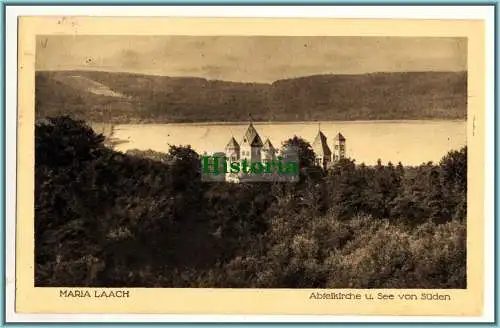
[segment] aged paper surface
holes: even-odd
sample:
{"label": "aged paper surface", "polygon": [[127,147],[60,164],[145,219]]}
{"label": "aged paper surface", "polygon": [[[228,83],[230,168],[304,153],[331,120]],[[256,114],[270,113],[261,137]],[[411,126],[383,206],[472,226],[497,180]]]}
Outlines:
{"label": "aged paper surface", "polygon": [[[439,315],[480,316],[483,308],[483,226],[484,110],[485,106],[484,91],[484,27],[482,21],[388,20],[280,19],[176,18],[145,17],[141,18],[95,17],[22,17],[19,22],[19,40],[18,183],[16,273],[16,311],[24,313],[150,313],[177,314],[242,314],[417,315]],[[181,284],[164,289],[138,285],[124,288],[116,285],[87,288],[84,280],[79,286],[64,282],[60,285],[35,283],[35,198],[34,168],[35,164],[35,76],[37,50],[51,46],[55,36],[88,37],[137,36],[169,36],[282,36],[305,36],[448,38],[466,39],[467,102],[466,143],[468,148],[467,161],[467,194],[466,289],[458,285],[454,288],[447,287],[440,289],[406,288],[389,289],[345,287],[315,289],[314,286],[287,288],[279,286],[264,288],[234,288],[230,285],[219,288],[186,288]],[[62,55],[60,70],[64,70],[64,59]],[[50,61],[41,64],[50,66]],[[279,124],[272,129],[281,129]],[[90,58],[82,58],[83,63]]]}

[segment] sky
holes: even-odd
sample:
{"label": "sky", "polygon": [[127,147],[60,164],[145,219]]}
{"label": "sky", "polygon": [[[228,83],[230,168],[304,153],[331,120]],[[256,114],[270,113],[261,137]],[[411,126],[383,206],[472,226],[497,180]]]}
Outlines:
{"label": "sky", "polygon": [[98,36],[66,35],[68,36],[41,36],[37,37],[36,70],[97,70],[115,72],[126,72],[157,75],[201,77],[213,80],[268,83],[281,79],[320,74],[359,74],[377,72],[423,71],[467,71],[467,40],[463,38],[413,37],[309,37],[288,36],[284,37],[260,36]]}

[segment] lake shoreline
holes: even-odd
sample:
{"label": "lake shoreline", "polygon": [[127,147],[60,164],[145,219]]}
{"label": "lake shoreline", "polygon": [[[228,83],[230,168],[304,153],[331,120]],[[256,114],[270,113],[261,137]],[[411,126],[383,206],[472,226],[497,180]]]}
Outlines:
{"label": "lake shoreline", "polygon": [[[329,148],[334,149],[334,137],[340,132],[346,138],[346,153],[348,157],[353,158],[358,162],[368,164],[377,163],[378,158],[385,162],[389,161],[396,163],[400,161],[406,165],[418,165],[424,162],[438,161],[450,150],[456,150],[467,144],[467,121],[445,121],[431,120],[391,121],[376,121],[290,122],[271,123],[267,122],[254,122],[254,125],[262,140],[269,139],[273,146],[278,147],[286,140],[295,136],[301,137],[312,145],[320,129],[326,137]],[[197,123],[181,124],[152,124],[118,125],[114,126],[113,133],[114,141],[121,139],[122,143],[116,146],[116,150],[125,151],[129,149],[152,150],[165,153],[169,151],[170,145],[183,146],[190,145],[192,149],[201,154],[205,152],[210,153],[223,151],[231,138],[235,138],[240,144],[249,122],[242,122],[219,124],[210,121],[210,124]]]}

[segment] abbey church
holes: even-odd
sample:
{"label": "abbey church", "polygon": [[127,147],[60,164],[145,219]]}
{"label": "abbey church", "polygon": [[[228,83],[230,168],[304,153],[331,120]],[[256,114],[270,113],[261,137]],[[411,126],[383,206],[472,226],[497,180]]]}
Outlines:
{"label": "abbey church", "polygon": [[[239,144],[233,135],[225,148],[224,155],[231,161],[243,161],[245,158],[249,163],[260,162],[264,163],[273,161],[279,156],[286,157],[285,150],[275,148],[268,138],[263,142],[254,126],[250,123]],[[346,140],[340,132],[333,140],[333,152],[329,147],[327,138],[319,128],[318,133],[312,144],[312,148],[316,156],[316,164],[326,170],[329,165],[345,157],[346,148],[345,144]],[[229,174],[224,178],[229,181],[238,182],[240,178],[233,174]]]}

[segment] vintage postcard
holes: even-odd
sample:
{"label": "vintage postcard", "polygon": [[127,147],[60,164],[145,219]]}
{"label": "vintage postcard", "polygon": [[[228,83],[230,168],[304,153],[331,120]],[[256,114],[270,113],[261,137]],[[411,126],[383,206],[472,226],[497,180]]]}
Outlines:
{"label": "vintage postcard", "polygon": [[318,19],[269,18],[32,16],[19,18],[18,63],[18,126],[16,254],[16,312],[42,313],[333,315],[482,316],[484,310],[485,270],[485,229],[484,193],[486,101],[485,26],[482,20]]}

